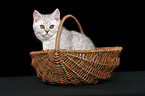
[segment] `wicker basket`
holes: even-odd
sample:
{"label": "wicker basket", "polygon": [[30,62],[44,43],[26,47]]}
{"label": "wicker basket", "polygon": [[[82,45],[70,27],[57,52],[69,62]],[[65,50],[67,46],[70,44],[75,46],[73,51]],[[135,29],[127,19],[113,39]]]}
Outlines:
{"label": "wicker basket", "polygon": [[113,71],[120,63],[120,54],[122,50],[122,47],[108,47],[96,48],[96,50],[73,50],[59,49],[59,40],[61,28],[64,22],[67,18],[72,17],[77,23],[79,27],[82,34],[84,33],[78,21],[74,16],[70,15],[66,15],[62,20],[58,29],[58,33],[57,33],[55,49],[53,50],[48,50],[33,52],[30,53],[32,60],[32,65],[36,71],[37,72],[37,76],[42,79],[43,82],[49,82],[52,84],[96,84],[98,81],[103,79],[104,80],[111,77]]}

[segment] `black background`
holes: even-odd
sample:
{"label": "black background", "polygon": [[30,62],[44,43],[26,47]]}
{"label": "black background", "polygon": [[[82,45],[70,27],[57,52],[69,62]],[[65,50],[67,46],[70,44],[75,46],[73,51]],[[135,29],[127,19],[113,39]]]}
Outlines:
{"label": "black background", "polygon": [[[121,56],[121,61],[120,66],[114,71],[138,71],[145,70],[143,66],[143,64],[139,63],[137,64],[132,61],[129,56],[129,52],[131,52],[129,48],[129,43],[131,36],[131,27],[132,19],[135,17],[132,14],[133,9],[124,5],[113,4],[111,5],[103,5],[102,3],[102,5],[94,7],[89,7],[89,8],[85,6],[80,8],[72,7],[74,8],[66,8],[58,7],[61,13],[61,18],[67,14],[71,14],[75,16],[80,22],[86,35],[91,38],[94,43],[95,43],[96,47],[103,47],[122,46],[123,50]],[[36,10],[43,14],[48,14],[53,12],[57,7],[38,7],[37,5],[31,6],[26,5],[24,6],[20,6],[7,10],[4,11],[1,19],[4,31],[3,32],[4,35],[1,35],[1,38],[5,38],[6,39],[1,39],[2,51],[1,49],[2,56],[0,70],[0,76],[21,76],[36,75],[35,70],[32,68],[31,63],[31,59],[29,53],[32,51],[38,51],[42,50],[42,46],[40,41],[36,38],[33,32],[32,23],[33,25],[33,11]],[[71,30],[78,30],[76,23],[71,19],[68,19],[64,24],[65,27]]]}

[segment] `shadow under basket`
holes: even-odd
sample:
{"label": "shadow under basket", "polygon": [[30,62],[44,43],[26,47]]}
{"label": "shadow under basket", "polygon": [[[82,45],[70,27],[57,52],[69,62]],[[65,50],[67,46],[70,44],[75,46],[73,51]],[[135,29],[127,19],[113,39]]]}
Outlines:
{"label": "shadow under basket", "polygon": [[47,50],[34,52],[30,52],[30,53],[32,60],[32,65],[36,71],[38,77],[42,79],[43,82],[48,82],[52,84],[76,84],[74,85],[81,84],[94,84],[98,83],[99,80],[104,80],[110,78],[114,69],[119,66],[120,62],[120,54],[123,48],[121,47],[106,47],[96,48],[96,50],[73,50],[59,49],[59,43],[60,31],[64,21],[69,17],[72,17],[77,23],[79,27],[82,34],[84,34],[82,29],[78,21],[74,16],[70,15],[66,15],[61,21],[57,34],[56,41],[55,49],[53,50]]}

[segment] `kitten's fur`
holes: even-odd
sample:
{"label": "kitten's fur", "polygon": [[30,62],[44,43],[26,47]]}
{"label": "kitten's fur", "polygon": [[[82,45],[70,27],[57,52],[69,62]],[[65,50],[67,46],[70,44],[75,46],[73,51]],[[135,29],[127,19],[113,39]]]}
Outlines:
{"label": "kitten's fur", "polygon": [[[52,14],[44,15],[40,14],[39,12],[35,10],[33,14],[34,20],[33,26],[34,32],[36,36],[43,44],[43,50],[51,49],[55,49],[56,35],[57,35],[58,27],[60,23],[60,12],[57,8]],[[78,32],[74,31],[70,31],[63,27],[62,28],[62,29],[60,37],[60,49],[77,50],[95,50],[95,47],[91,40],[86,36]],[[40,26],[41,24],[41,28]]]}

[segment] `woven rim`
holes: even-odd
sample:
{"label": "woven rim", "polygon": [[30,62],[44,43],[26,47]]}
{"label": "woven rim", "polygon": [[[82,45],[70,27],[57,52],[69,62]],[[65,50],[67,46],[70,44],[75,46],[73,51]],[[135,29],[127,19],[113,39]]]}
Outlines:
{"label": "woven rim", "polygon": [[[84,53],[91,53],[98,52],[111,51],[116,51],[114,50],[118,51],[116,50],[121,51],[122,51],[123,47],[117,47],[119,46],[115,47],[102,47],[98,48],[100,47],[96,48],[96,50],[72,50],[62,49],[58,51],[65,52],[71,52]],[[42,50],[44,51],[40,51],[30,52],[31,56],[32,55],[45,54],[46,53],[47,55],[48,51],[53,51],[51,50]],[[56,50],[56,51],[58,50],[54,49],[52,50]]]}
{"label": "woven rim", "polygon": [[55,49],[58,50],[59,50],[59,46],[60,34],[61,29],[65,20],[70,17],[74,19],[76,22],[79,28],[81,33],[84,34],[83,30],[78,20],[73,16],[69,14],[69,15],[64,16],[60,23],[57,34],[56,38],[56,42]]}

